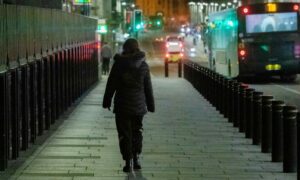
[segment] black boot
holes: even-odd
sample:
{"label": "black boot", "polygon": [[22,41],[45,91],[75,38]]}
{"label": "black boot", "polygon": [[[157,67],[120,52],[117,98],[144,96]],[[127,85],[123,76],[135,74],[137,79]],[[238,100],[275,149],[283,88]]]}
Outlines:
{"label": "black boot", "polygon": [[132,172],[133,171],[132,168],[133,164],[132,166],[132,159],[128,160],[126,160],[126,163],[124,167],[123,168],[123,172]]}
{"label": "black boot", "polygon": [[140,159],[139,161],[139,156],[138,155],[134,155],[133,162],[133,168],[136,170],[140,170],[141,168]]}

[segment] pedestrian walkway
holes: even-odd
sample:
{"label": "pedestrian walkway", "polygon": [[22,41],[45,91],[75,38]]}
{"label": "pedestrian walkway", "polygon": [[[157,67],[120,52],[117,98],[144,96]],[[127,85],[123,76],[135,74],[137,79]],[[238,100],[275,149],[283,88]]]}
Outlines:
{"label": "pedestrian walkway", "polygon": [[101,108],[101,104],[106,82],[106,76],[81,102],[68,116],[64,117],[64,121],[58,129],[16,172],[12,179],[25,180],[117,180],[137,179],[146,180],[196,180],[209,179],[213,180],[220,179],[252,180],[257,179],[296,179],[296,173],[282,173],[282,163],[272,163],[270,154],[260,153],[260,147],[251,145],[251,140],[244,138],[244,134],[240,133],[207,102],[186,80],[177,78],[170,79],[160,78],[153,79],[153,83],[157,110],[154,114],[147,114],[144,120],[144,147],[142,157],[142,171],[128,175],[122,172],[123,162],[119,152],[117,135],[113,113]]}

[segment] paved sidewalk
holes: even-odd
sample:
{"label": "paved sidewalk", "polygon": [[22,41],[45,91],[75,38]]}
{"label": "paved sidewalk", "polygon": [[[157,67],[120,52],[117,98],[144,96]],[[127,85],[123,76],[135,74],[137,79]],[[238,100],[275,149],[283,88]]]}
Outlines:
{"label": "paved sidewalk", "polygon": [[156,113],[147,115],[144,120],[144,147],[142,157],[142,171],[128,175],[122,172],[123,161],[119,152],[115,123],[113,114],[101,108],[101,104],[106,81],[106,76],[102,82],[85,97],[82,101],[64,121],[60,127],[17,171],[11,179],[26,180],[119,180],[133,179],[150,180],[196,180],[209,179],[213,180],[222,179],[250,180],[259,179],[296,179],[296,173],[282,174],[282,163],[270,163],[271,155],[260,153],[260,147],[252,145],[250,140],[244,138],[244,134],[238,133],[238,130],[229,123],[184,79],[157,79],[153,79],[156,102]]}

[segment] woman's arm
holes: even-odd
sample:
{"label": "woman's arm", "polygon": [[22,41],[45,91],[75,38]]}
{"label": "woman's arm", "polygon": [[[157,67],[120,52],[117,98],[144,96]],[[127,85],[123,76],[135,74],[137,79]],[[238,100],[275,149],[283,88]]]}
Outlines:
{"label": "woman's arm", "polygon": [[153,112],[155,112],[155,106],[153,92],[151,79],[150,72],[148,65],[147,66],[147,70],[146,75],[144,81],[144,86],[146,101],[146,103],[148,111]]}
{"label": "woman's arm", "polygon": [[117,63],[114,63],[113,65],[110,73],[108,79],[106,86],[106,87],[103,100],[103,105],[102,103],[103,108],[110,108],[111,106],[111,104],[112,98],[117,88]]}

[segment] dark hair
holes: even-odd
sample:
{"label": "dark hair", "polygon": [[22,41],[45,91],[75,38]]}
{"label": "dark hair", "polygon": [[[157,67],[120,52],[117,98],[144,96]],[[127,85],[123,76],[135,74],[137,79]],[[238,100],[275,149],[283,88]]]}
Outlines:
{"label": "dark hair", "polygon": [[134,53],[138,51],[139,51],[139,45],[137,40],[133,38],[128,38],[130,39],[127,39],[123,45],[123,53],[127,54]]}

